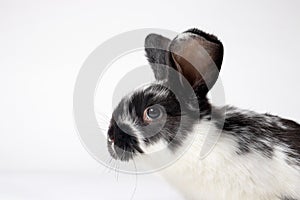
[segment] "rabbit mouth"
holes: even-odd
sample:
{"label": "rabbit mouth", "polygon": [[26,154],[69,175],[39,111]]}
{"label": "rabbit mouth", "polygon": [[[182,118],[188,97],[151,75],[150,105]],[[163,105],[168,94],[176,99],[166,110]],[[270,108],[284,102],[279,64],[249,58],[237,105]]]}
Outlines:
{"label": "rabbit mouth", "polygon": [[139,153],[139,154],[143,154],[144,153],[140,147],[136,145],[132,144],[124,143],[123,144],[119,142],[112,141],[108,139],[107,146],[108,150],[110,154],[115,160],[119,160],[127,162],[128,161],[132,159],[133,159],[134,156]]}
{"label": "rabbit mouth", "polygon": [[143,153],[143,150],[140,148],[139,143],[137,136],[133,134],[133,130],[126,124],[124,124],[120,122],[118,123],[114,120],[112,120],[107,133],[107,147],[110,154],[114,159],[124,161],[128,161],[133,158],[133,156],[139,153]]}

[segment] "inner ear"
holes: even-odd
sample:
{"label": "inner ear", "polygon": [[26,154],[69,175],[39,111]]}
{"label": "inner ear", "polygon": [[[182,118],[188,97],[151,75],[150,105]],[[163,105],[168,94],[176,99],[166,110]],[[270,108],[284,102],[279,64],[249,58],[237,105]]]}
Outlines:
{"label": "inner ear", "polygon": [[222,62],[223,58],[223,45],[215,36],[207,34],[201,31],[194,29],[183,33],[177,36],[171,43],[169,48],[173,60],[175,65],[175,69],[185,78],[194,89],[204,94],[205,94],[212,88],[218,77]]}

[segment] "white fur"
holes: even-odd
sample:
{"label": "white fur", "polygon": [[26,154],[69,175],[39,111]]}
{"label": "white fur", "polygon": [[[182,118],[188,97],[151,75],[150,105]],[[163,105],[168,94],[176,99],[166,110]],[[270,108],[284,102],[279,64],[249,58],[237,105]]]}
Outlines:
{"label": "white fur", "polygon": [[161,151],[161,150],[165,150],[167,145],[169,145],[164,140],[160,140],[155,143],[151,145],[146,145],[144,141],[143,143],[143,138],[139,138],[139,141],[141,149],[143,150],[146,155],[149,154],[147,155],[154,153]]}
{"label": "white fur", "polygon": [[[300,198],[300,169],[287,163],[288,159],[285,152],[290,151],[285,146],[275,146],[274,156],[270,159],[265,157],[258,152],[254,152],[241,155],[237,155],[238,146],[234,137],[229,134],[222,134],[212,151],[204,159],[200,160],[200,152],[208,130],[211,128],[215,129],[217,136],[217,129],[211,122],[205,121],[194,127],[193,132],[189,137],[187,141],[192,141],[192,144],[187,149],[181,148],[178,152],[186,151],[180,159],[170,166],[161,171],[161,172],[168,182],[181,191],[185,198],[189,200],[205,200],[209,199],[218,200],[227,199],[248,200],[274,200],[286,197]],[[154,146],[147,148],[151,148],[151,152],[158,148],[162,148],[163,143],[159,143]],[[172,152],[168,152],[166,157],[170,156]],[[210,132],[210,138],[215,138]]]}

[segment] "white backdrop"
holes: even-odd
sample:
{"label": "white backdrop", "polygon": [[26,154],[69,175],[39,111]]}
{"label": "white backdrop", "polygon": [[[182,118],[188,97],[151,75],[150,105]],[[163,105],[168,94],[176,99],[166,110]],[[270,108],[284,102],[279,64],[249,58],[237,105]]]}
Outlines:
{"label": "white backdrop", "polygon": [[194,27],[218,35],[225,47],[225,56],[221,74],[226,94],[226,103],[261,112],[268,112],[296,120],[300,123],[300,86],[299,82],[300,66],[299,52],[300,40],[300,1],[269,0],[265,1],[254,0],[250,1],[178,1],[102,1],[41,1],[1,0],[0,5],[0,89],[1,93],[0,104],[0,172],[4,177],[8,174],[44,172],[96,172],[102,169],[101,165],[92,159],[81,145],[74,127],[72,112],[72,95],[76,76],[83,62],[92,51],[105,40],[117,34],[134,29],[150,27],[168,29],[179,32]]}

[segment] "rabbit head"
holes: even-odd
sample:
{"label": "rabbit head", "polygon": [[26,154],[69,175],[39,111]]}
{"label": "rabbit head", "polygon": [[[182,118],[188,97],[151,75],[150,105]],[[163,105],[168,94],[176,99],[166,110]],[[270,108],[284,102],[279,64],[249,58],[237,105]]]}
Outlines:
{"label": "rabbit head", "polygon": [[161,148],[168,148],[171,152],[175,152],[185,139],[190,132],[193,126],[203,117],[209,117],[211,111],[211,107],[206,96],[208,92],[217,80],[221,66],[223,57],[223,45],[215,36],[208,34],[196,29],[190,29],[178,35],[172,40],[160,35],[154,34],[148,35],[145,40],[145,46],[146,56],[154,73],[156,81],[135,91],[129,95],[123,98],[115,109],[112,115],[107,136],[107,143],[110,154],[116,159],[127,161],[137,155],[149,154],[153,151],[157,151]]}

